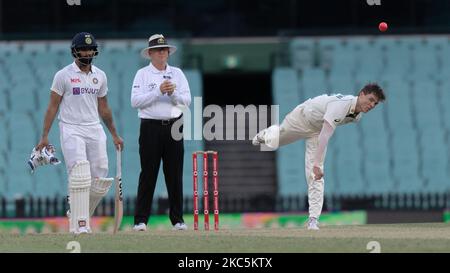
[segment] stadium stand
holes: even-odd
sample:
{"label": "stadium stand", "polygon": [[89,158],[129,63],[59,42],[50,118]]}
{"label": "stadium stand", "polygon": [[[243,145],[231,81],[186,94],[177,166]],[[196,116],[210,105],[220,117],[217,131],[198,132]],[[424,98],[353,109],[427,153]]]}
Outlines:
{"label": "stadium stand", "polygon": [[[449,113],[444,101],[450,101],[449,85],[444,78],[447,72],[445,56],[450,54],[449,41],[448,37],[436,36],[407,36],[403,37],[358,37],[344,38],[334,37],[312,38],[297,38],[292,40],[290,48],[292,62],[291,67],[298,76],[292,82],[300,82],[301,88],[298,103],[307,98],[326,93],[356,94],[364,84],[375,81],[380,83],[385,90],[388,98],[385,104],[364,116],[360,124],[347,126],[338,130],[327,154],[326,168],[331,165],[326,185],[334,185],[334,194],[345,194],[360,195],[364,194],[413,193],[441,193],[448,190],[448,170],[449,162],[448,143]],[[278,152],[279,168],[278,182],[281,188],[292,183],[279,167],[284,154],[283,148]],[[287,86],[278,86],[273,89],[274,99],[280,96],[279,92],[292,88],[286,85],[292,80],[287,77],[283,80],[275,81]],[[292,147],[291,153],[303,154],[303,147],[296,148]],[[274,77],[278,76],[280,71],[274,70]]]}
{"label": "stadium stand", "polygon": [[[304,181],[304,142],[297,142],[284,147],[281,147],[277,153],[277,162],[279,194],[283,195],[298,194],[305,194],[307,191]],[[290,112],[297,105],[300,100],[299,95],[299,79],[296,71],[291,68],[276,68],[273,74],[273,90],[274,104],[280,105],[279,113],[280,115],[280,120]]]}
{"label": "stadium stand", "polygon": [[[1,94],[4,99],[0,100],[0,135],[2,139],[0,149],[0,174],[1,180],[0,187],[1,195],[9,198],[31,195],[38,197],[66,196],[67,191],[65,168],[61,165],[57,167],[42,166],[32,176],[26,162],[33,146],[38,142],[41,131],[42,123],[49,99],[49,89],[53,80],[54,73],[71,62],[69,47],[70,42],[64,41],[54,42],[5,42],[0,45],[0,68]],[[108,98],[118,128],[125,141],[125,146],[123,166],[124,195],[129,196],[134,196],[137,188],[137,183],[140,170],[138,147],[139,120],[137,116],[137,111],[130,106],[130,93],[132,81],[137,70],[148,63],[137,55],[140,49],[145,47],[145,41],[107,40],[100,44],[101,52],[94,63],[107,73],[109,88]],[[201,72],[194,70],[186,70],[185,74],[190,84],[192,96],[202,96],[202,83]],[[50,140],[58,149],[57,153],[62,158],[60,147],[57,121],[55,121],[51,131]],[[115,150],[109,137],[108,147],[110,175],[114,175],[115,169]],[[178,48],[177,54],[171,56],[171,65],[181,65],[182,46],[180,42],[174,41]],[[202,141],[193,141],[186,145],[186,156],[193,151],[202,149]],[[159,181],[155,196],[162,195],[166,192],[164,181]],[[185,179],[190,179],[192,164],[187,160],[185,171]],[[190,184],[185,182],[186,194],[190,189]],[[159,179],[163,179],[161,171]],[[190,110],[193,114],[193,105]]]}
{"label": "stadium stand", "polygon": [[[446,104],[450,101],[450,84],[447,79],[450,74],[450,44],[448,36],[430,36],[294,38],[288,46],[292,61],[290,67],[276,67],[272,74],[272,87],[273,103],[280,106],[280,121],[298,104],[308,98],[325,93],[356,94],[365,83],[376,81],[386,90],[387,102],[364,116],[360,123],[346,126],[338,129],[327,151],[326,170],[326,194],[359,196],[371,194],[441,193],[449,190],[450,148],[449,140],[450,124],[450,111]],[[2,197],[13,198],[18,195],[51,196],[65,196],[67,189],[65,168],[45,166],[30,176],[26,162],[33,146],[38,140],[49,96],[49,89],[55,72],[71,62],[71,58],[67,41],[49,42],[2,42],[0,48],[0,90],[2,98],[0,102],[0,188]],[[136,110],[130,107],[130,88],[136,71],[148,63],[137,54],[146,45],[145,41],[107,40],[99,43],[101,52],[95,63],[107,73],[109,81],[108,97],[118,129],[125,141],[123,165],[124,196],[135,196],[139,173],[138,139],[139,121]],[[280,149],[276,154],[278,192],[280,196],[307,195],[304,168],[304,142],[300,141]],[[185,141],[184,191],[186,196],[191,196],[192,151],[202,150],[204,143],[200,140]],[[190,84],[192,97],[190,113],[194,114],[194,98],[203,95],[202,76],[201,71],[194,69],[184,69]],[[183,57],[183,45],[181,41],[171,41],[178,46],[178,53],[172,56],[169,63],[180,67]],[[167,196],[161,169],[154,199]],[[108,144],[110,175],[115,173],[115,152],[110,138]],[[56,121],[52,127],[51,140],[59,150],[58,130]],[[190,138],[194,137],[194,124],[190,124]]]}

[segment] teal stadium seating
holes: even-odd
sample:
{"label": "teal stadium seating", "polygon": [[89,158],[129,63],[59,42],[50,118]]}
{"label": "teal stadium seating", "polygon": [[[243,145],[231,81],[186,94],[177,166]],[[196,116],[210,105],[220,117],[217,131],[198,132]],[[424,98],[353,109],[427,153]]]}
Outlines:
{"label": "teal stadium seating", "polygon": [[[2,42],[0,48],[0,77],[2,98],[0,102],[0,195],[9,198],[32,195],[37,197],[62,196],[67,195],[67,176],[64,164],[54,167],[47,166],[39,168],[32,176],[26,163],[32,148],[37,142],[41,133],[43,119],[47,106],[54,74],[72,61],[69,49],[71,41],[57,41],[53,42]],[[149,63],[139,56],[139,51],[147,45],[146,41],[122,40],[100,41],[100,53],[94,63],[108,74],[108,100],[113,112],[116,125],[125,142],[125,149],[123,155],[123,169],[124,195],[135,197],[140,169],[138,149],[139,122],[136,109],[131,108],[130,101],[131,87],[136,71]],[[185,194],[190,196],[191,188],[191,171],[192,167],[190,154],[195,150],[203,150],[202,140],[188,142],[185,148],[186,160],[184,176]],[[190,84],[192,96],[202,96],[202,83],[201,72],[194,70],[184,70]],[[58,124],[55,120],[50,135],[50,140],[57,148],[57,154],[63,160],[60,148]],[[180,66],[183,52],[182,43],[171,39],[171,43],[178,47],[178,52],[170,57],[169,64]],[[115,174],[115,151],[109,134],[108,146],[110,177]],[[161,171],[154,198],[167,195]],[[113,190],[108,194],[112,196]]]}
{"label": "teal stadium seating", "polygon": [[[277,159],[278,181],[279,181],[278,188],[279,194],[284,195],[306,194],[307,190],[304,172],[304,142],[296,142],[287,146],[281,147],[277,152]],[[300,100],[299,95],[299,79],[297,73],[297,71],[291,68],[276,68],[273,73],[272,78],[274,104],[279,105],[280,124],[287,114],[296,107]]]}
{"label": "teal stadium seating", "polygon": [[[339,128],[331,140],[325,165],[326,175],[326,194],[357,195],[397,193],[441,193],[449,190],[450,160],[450,108],[446,106],[450,100],[450,38],[442,35],[423,36],[359,37],[313,37],[292,39],[288,50],[292,60],[290,67],[274,68],[272,75],[273,103],[280,105],[280,121],[297,105],[307,98],[326,93],[356,94],[365,82],[378,81],[386,91],[387,102],[363,117],[360,123]],[[17,196],[65,196],[67,192],[66,174],[64,166],[41,168],[31,176],[25,163],[40,134],[54,73],[71,62],[68,41],[39,42],[0,42],[0,138],[0,195],[10,198]],[[108,74],[109,91],[108,97],[118,129],[126,142],[123,157],[124,196],[135,197],[140,169],[138,149],[139,121],[136,110],[130,107],[130,89],[136,71],[149,62],[139,57],[139,50],[146,46],[146,40],[100,40],[100,53],[95,63]],[[304,169],[304,142],[300,141],[277,150],[277,166],[278,192],[282,196],[307,194]],[[191,175],[192,166],[191,152],[203,149],[203,140],[185,141],[184,195],[190,196],[192,192]],[[201,71],[185,69],[185,73],[189,81],[193,98],[203,96]],[[180,66],[183,55],[183,45],[181,41],[171,40],[178,48],[178,52],[170,57],[170,64]],[[110,137],[108,144],[110,175],[115,173],[115,153]],[[61,157],[58,128],[55,121],[49,138],[56,146]],[[161,170],[154,198],[167,195]],[[190,138],[194,134],[192,125]],[[192,102],[190,109],[194,115]]]}
{"label": "teal stadium seating", "polygon": [[[449,190],[450,147],[448,137],[450,125],[450,112],[446,106],[450,99],[450,84],[448,83],[450,52],[449,38],[445,36],[430,36],[360,37],[350,37],[296,38],[291,41],[292,70],[297,71],[298,78],[292,81],[300,83],[299,104],[303,99],[325,93],[351,93],[356,94],[363,85],[369,82],[379,82],[385,90],[388,98],[386,103],[364,116],[360,124],[347,126],[338,129],[328,150],[326,166],[327,172],[326,187],[334,193],[359,195],[367,194],[408,193],[441,193]],[[300,188],[304,179],[300,175],[295,186],[286,174],[278,174],[280,188],[292,185]],[[286,77],[284,81],[280,78],[276,82],[285,85],[273,89],[274,98],[281,95],[276,93],[287,89],[291,79]],[[299,147],[296,152],[303,155],[304,147]],[[280,148],[278,159],[282,158],[285,152]],[[279,71],[274,70],[274,77],[280,76]],[[295,103],[289,102],[286,107]]]}

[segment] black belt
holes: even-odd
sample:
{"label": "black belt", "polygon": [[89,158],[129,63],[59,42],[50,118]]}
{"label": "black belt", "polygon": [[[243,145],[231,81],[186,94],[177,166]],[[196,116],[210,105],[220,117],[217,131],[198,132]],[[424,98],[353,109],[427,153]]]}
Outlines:
{"label": "black belt", "polygon": [[171,125],[181,118],[182,116],[183,115],[179,116],[180,117],[165,120],[151,119],[147,119],[141,118],[141,122],[144,123],[149,123],[161,125]]}

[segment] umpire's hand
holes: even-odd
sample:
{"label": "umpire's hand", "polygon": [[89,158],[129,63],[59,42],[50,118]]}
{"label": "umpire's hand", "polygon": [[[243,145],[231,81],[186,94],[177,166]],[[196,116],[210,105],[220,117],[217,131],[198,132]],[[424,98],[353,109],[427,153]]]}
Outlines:
{"label": "umpire's hand", "polygon": [[162,94],[166,94],[166,93],[170,96],[174,92],[175,88],[175,84],[172,84],[170,81],[166,80],[160,85],[160,90]]}

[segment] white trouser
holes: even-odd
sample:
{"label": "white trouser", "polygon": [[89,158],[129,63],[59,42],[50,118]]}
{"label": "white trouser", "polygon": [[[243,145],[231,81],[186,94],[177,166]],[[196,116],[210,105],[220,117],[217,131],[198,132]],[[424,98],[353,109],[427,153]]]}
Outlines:
{"label": "white trouser", "polygon": [[64,158],[68,175],[76,162],[85,160],[89,161],[91,174],[92,178],[101,177],[107,177],[108,171],[108,161],[106,145],[106,135],[101,124],[86,126],[80,126],[59,122],[60,132],[60,136],[61,148]]}
{"label": "white trouser", "polygon": [[[69,203],[70,207],[69,230],[76,234],[80,232],[80,227],[83,226],[90,231],[90,217],[101,199],[107,192],[111,184],[111,181],[104,181],[108,173],[108,162],[106,146],[106,135],[101,124],[86,126],[71,125],[66,123],[60,122],[60,136],[61,148],[65,161],[67,171],[69,178]],[[80,162],[88,166],[88,170],[74,168],[74,166],[79,166]],[[71,173],[76,169],[76,174]]]}
{"label": "white trouser", "polygon": [[[313,170],[314,158],[318,145],[318,136],[320,132],[320,129],[316,128],[309,123],[303,112],[304,108],[304,105],[299,105],[287,115],[280,126],[274,125],[266,129],[270,132],[263,135],[266,137],[274,137],[279,134],[278,146],[281,146],[289,144],[301,139],[305,139],[305,174],[308,185],[309,216],[312,217],[319,218],[322,210],[324,195],[324,179],[314,180],[312,170]],[[326,150],[320,164],[320,168],[324,170],[323,166]]]}

